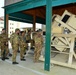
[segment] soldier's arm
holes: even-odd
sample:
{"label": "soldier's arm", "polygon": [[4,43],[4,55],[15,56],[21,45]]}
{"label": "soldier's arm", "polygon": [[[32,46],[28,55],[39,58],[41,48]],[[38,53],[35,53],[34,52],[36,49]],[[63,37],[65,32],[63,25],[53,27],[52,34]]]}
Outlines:
{"label": "soldier's arm", "polygon": [[41,35],[41,41],[43,45],[43,37]]}

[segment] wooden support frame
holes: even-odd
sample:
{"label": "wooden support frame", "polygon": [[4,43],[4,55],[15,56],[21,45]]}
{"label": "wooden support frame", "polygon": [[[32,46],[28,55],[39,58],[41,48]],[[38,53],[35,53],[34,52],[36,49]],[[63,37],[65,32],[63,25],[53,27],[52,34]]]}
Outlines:
{"label": "wooden support frame", "polygon": [[71,43],[70,47],[69,56],[68,64],[72,64],[73,56],[74,49],[74,45],[75,37],[71,37]]}
{"label": "wooden support frame", "polygon": [[[63,52],[55,51],[51,50],[51,52],[59,53],[68,55],[68,57],[67,62],[62,62],[55,60],[51,59],[50,62],[51,63],[58,65],[67,67],[76,69],[76,65],[74,64],[73,63],[73,56],[74,56],[76,60],[76,53],[74,51],[74,42],[76,38],[76,35],[74,34],[53,34],[53,36],[58,37],[71,38],[70,47],[68,44],[69,48],[68,46],[69,50],[68,54],[67,52]],[[41,55],[40,60],[44,61],[44,59]],[[67,41],[68,41],[68,40],[67,39]],[[54,46],[54,45],[53,44],[53,46]]]}
{"label": "wooden support frame", "polygon": [[[67,39],[67,37],[71,38],[71,41],[69,47],[69,49],[68,58],[69,56],[68,61],[67,63],[59,62],[54,60],[50,60],[52,61],[50,62],[58,65],[67,66],[65,67],[75,68],[76,70],[76,66],[72,64],[73,62],[73,55],[75,58],[76,55],[74,51],[74,43],[76,36],[75,34],[58,34],[60,35],[55,34],[55,36],[59,37],[63,37]],[[65,54],[68,54],[66,53],[62,52]],[[67,41],[69,44],[68,40]]]}

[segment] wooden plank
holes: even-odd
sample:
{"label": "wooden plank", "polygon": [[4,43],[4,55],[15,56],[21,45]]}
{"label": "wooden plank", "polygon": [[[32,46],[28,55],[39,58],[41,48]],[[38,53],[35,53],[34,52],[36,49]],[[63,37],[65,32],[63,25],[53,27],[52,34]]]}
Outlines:
{"label": "wooden plank", "polygon": [[[72,68],[76,69],[76,65],[66,63],[53,60],[50,60],[50,64],[51,63],[62,66]],[[42,56],[38,59],[41,61],[44,61],[44,58]]]}
{"label": "wooden plank", "polygon": [[71,48],[69,46],[61,45],[52,45],[50,46],[62,47],[67,48]]}
{"label": "wooden plank", "polygon": [[70,53],[64,52],[63,52],[51,50],[51,52],[60,53],[64,54],[68,54]]}
{"label": "wooden plank", "polygon": [[65,63],[57,61],[51,60],[51,63],[58,65],[60,65],[66,67],[72,68],[76,69],[76,65]]}
{"label": "wooden plank", "polygon": [[73,50],[73,54],[76,60],[76,55],[74,51]]}
{"label": "wooden plank", "polygon": [[70,51],[69,54],[70,52],[69,57],[68,64],[72,64],[73,56],[74,44],[75,38],[73,36],[71,39]]}
{"label": "wooden plank", "polygon": [[65,37],[64,37],[66,41],[70,48],[70,45],[69,40]]}
{"label": "wooden plank", "polygon": [[61,37],[57,37],[58,39],[62,41],[66,46],[67,44],[65,39]]}
{"label": "wooden plank", "polygon": [[76,34],[53,34],[53,36],[62,37],[71,37],[69,38],[73,37],[76,37]]}
{"label": "wooden plank", "polygon": [[[66,63],[53,60],[51,60],[50,63],[51,63],[62,66],[72,68],[76,69],[76,65]],[[44,59],[42,55],[39,59],[40,61],[44,61]]]}

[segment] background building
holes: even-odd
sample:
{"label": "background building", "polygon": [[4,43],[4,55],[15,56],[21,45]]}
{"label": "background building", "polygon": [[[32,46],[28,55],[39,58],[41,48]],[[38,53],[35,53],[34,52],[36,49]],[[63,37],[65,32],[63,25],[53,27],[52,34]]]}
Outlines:
{"label": "background building", "polygon": [[4,18],[2,17],[0,17],[0,35],[3,27],[4,29]]}
{"label": "background building", "polygon": [[[15,32],[16,27],[17,28],[20,28],[20,22],[9,20],[8,24],[9,22],[8,27],[8,37],[10,37],[10,35],[14,32]],[[0,17],[0,35],[1,33],[1,32],[4,27],[4,17]]]}
{"label": "background building", "polygon": [[9,20],[8,31],[8,36],[9,38],[11,34],[14,33],[16,28],[20,28],[20,22]]}

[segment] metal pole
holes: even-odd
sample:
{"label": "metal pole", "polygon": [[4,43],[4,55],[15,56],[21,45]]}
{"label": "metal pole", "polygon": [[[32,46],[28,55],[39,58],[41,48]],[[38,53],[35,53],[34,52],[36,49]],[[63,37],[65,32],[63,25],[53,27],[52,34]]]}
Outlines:
{"label": "metal pole", "polygon": [[51,25],[52,19],[51,21],[52,15],[52,0],[46,0],[46,33],[45,46],[45,62],[44,69],[48,71],[49,71],[51,66],[50,65],[50,56],[51,44]]}

